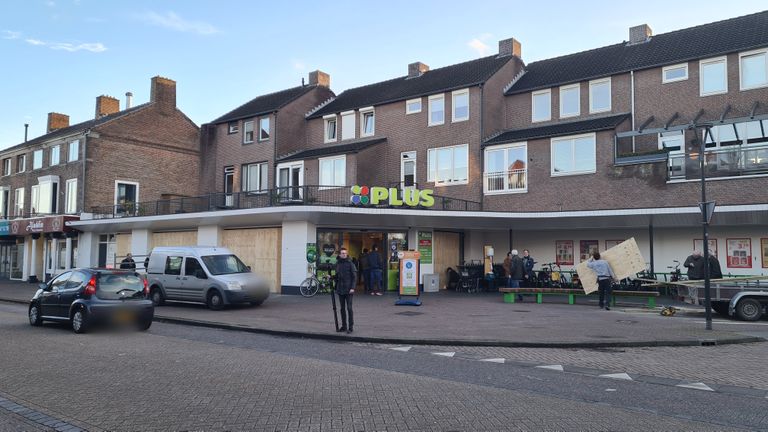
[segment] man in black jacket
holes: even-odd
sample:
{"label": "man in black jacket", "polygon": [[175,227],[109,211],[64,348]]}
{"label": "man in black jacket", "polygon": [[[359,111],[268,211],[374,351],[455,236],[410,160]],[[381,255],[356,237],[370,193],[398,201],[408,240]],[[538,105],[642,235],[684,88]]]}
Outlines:
{"label": "man in black jacket", "polygon": [[354,324],[352,304],[354,289],[357,283],[357,269],[348,256],[348,252],[346,248],[341,248],[337,259],[336,268],[336,292],[339,298],[342,326],[337,330],[340,332],[345,331],[352,334]]}
{"label": "man in black jacket", "polygon": [[705,275],[705,262],[702,256],[700,251],[696,250],[684,261],[683,266],[687,268],[687,273],[689,280],[699,280],[704,279]]}

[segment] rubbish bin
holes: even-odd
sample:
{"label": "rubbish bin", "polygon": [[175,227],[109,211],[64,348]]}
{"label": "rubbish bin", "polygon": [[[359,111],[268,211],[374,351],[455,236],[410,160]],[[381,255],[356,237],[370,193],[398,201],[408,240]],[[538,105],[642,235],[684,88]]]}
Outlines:
{"label": "rubbish bin", "polygon": [[424,292],[439,292],[439,279],[437,274],[423,274],[423,280]]}

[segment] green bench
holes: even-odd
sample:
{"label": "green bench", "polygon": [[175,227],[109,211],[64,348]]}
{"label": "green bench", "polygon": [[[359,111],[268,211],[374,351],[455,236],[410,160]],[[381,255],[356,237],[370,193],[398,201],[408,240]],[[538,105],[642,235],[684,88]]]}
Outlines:
{"label": "green bench", "polygon": [[617,296],[618,297],[645,297],[647,300],[647,307],[652,309],[656,307],[656,298],[660,295],[658,291],[635,291],[613,290],[612,293],[611,306],[615,306]]}
{"label": "green bench", "polygon": [[[575,296],[587,296],[582,289],[550,288],[498,288],[503,295],[503,301],[506,303],[515,303],[517,295],[535,295],[537,304],[543,303],[543,295],[568,295],[568,304],[575,304]],[[656,298],[660,296],[658,291],[634,291],[612,290],[611,306],[615,306],[617,297],[645,297],[647,300],[647,308],[656,308]]]}

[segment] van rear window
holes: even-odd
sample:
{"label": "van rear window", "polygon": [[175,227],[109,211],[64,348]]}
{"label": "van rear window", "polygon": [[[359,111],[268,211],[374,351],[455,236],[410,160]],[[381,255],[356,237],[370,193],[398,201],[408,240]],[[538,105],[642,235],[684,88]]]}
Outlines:
{"label": "van rear window", "polygon": [[203,256],[201,257],[211,275],[222,275],[238,273],[246,273],[250,271],[248,268],[237,256],[232,254],[228,255],[215,255]]}

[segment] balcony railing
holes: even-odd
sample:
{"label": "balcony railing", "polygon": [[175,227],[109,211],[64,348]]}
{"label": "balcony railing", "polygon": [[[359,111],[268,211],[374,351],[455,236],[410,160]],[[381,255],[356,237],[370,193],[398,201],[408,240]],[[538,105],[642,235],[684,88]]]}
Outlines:
{"label": "balcony railing", "polygon": [[[705,174],[707,178],[741,176],[768,173],[768,145],[737,145],[705,152]],[[668,180],[680,179],[699,179],[701,175],[700,161],[698,152],[686,154],[670,154],[667,165]]]}
{"label": "balcony railing", "polygon": [[507,192],[527,192],[527,169],[516,169],[512,170],[495,172],[490,172],[484,173],[484,193],[489,194]]}
{"label": "balcony railing", "polygon": [[[92,208],[93,217],[99,219],[165,215],[214,211],[308,205],[342,207],[361,207],[352,203],[350,187],[346,186],[297,186],[295,187],[282,187],[256,192],[217,193],[195,197],[179,198],[129,204],[96,207]],[[384,208],[459,211],[482,211],[482,203],[455,198],[434,195],[434,205],[430,207],[390,206],[388,201],[369,207]]]}

